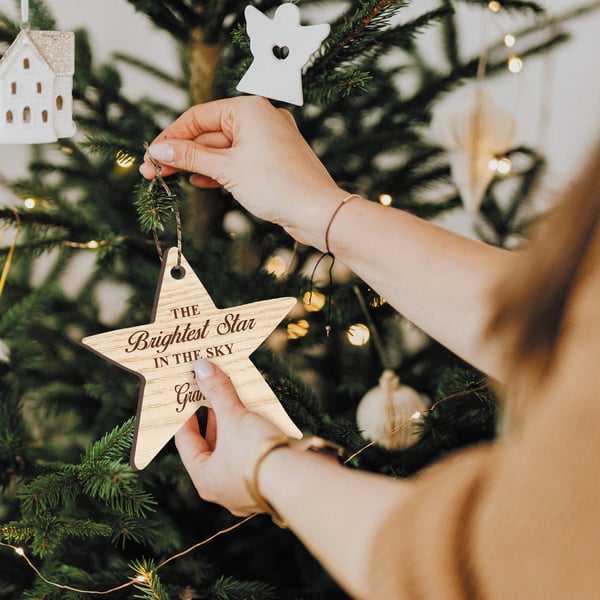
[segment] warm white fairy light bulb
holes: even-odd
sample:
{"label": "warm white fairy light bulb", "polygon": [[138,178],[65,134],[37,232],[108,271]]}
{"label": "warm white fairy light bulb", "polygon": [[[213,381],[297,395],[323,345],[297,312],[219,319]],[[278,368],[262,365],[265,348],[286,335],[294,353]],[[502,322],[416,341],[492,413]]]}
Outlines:
{"label": "warm white fairy light bulb", "polygon": [[512,163],[507,157],[503,157],[497,161],[496,171],[501,175],[505,175],[511,172],[512,168]]}
{"label": "warm white fairy light bulb", "polygon": [[523,68],[523,60],[519,56],[515,55],[511,55],[508,59],[507,64],[508,70],[512,73],[516,74],[521,72]]}
{"label": "warm white fairy light bulb", "polygon": [[31,210],[35,208],[37,203],[36,199],[34,198],[26,198],[24,201],[24,205],[26,209]]}
{"label": "warm white fairy light bulb", "polygon": [[380,194],[378,199],[380,204],[384,205],[385,206],[390,206],[392,203],[393,198],[390,194],[382,193],[384,194]]}
{"label": "warm white fairy light bulb", "polygon": [[309,323],[304,319],[297,320],[299,321],[289,323],[287,327],[288,339],[298,339],[307,335],[310,327]]}
{"label": "warm white fairy light bulb", "polygon": [[14,550],[14,552],[18,555],[22,557],[25,556],[25,552],[23,548],[21,547],[15,547]]}
{"label": "warm white fairy light bulb", "polygon": [[267,272],[273,275],[277,278],[281,278],[286,272],[287,268],[287,263],[281,256],[273,255],[267,259],[264,267]]}
{"label": "warm white fairy light bulb", "polygon": [[357,323],[350,326],[347,331],[346,335],[348,340],[351,345],[356,346],[362,346],[366,345],[369,341],[370,337],[370,333],[369,329],[366,325],[361,323]]}
{"label": "warm white fairy light bulb", "polygon": [[516,43],[516,39],[514,35],[510,34],[506,34],[504,37],[504,43],[507,48],[513,48]]}
{"label": "warm white fairy light bulb", "polygon": [[311,292],[306,292],[303,297],[303,305],[305,309],[309,312],[317,312],[321,310],[324,306],[326,301],[326,296],[322,293],[314,290]]}
{"label": "warm white fairy light bulb", "polygon": [[116,155],[116,165],[124,169],[128,169],[132,167],[135,163],[135,157],[126,152],[122,150],[119,150]]}
{"label": "warm white fairy light bulb", "polygon": [[495,0],[491,0],[488,4],[488,8],[491,12],[495,13],[499,12],[501,8],[501,4],[499,1]]}
{"label": "warm white fairy light bulb", "polygon": [[488,165],[489,169],[496,172],[501,175],[505,175],[511,172],[512,168],[512,163],[509,158],[505,157],[495,158],[489,161]]}
{"label": "warm white fairy light bulb", "polygon": [[92,240],[87,243],[87,247],[91,249],[97,249],[99,246],[99,242],[95,240]]}
{"label": "warm white fairy light bulb", "polygon": [[386,300],[381,296],[380,296],[376,294],[369,299],[368,304],[373,308],[378,308],[386,304]]}

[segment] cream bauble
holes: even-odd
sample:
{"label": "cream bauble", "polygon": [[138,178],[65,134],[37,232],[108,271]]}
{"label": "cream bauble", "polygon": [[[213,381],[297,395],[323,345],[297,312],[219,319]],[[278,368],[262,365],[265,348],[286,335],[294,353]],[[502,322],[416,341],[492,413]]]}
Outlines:
{"label": "cream bauble", "polygon": [[423,397],[411,387],[401,384],[397,375],[390,369],[386,369],[381,375],[378,386],[368,391],[357,406],[356,422],[364,437],[389,450],[405,449],[417,442],[420,436],[420,429],[413,416],[428,407]]}

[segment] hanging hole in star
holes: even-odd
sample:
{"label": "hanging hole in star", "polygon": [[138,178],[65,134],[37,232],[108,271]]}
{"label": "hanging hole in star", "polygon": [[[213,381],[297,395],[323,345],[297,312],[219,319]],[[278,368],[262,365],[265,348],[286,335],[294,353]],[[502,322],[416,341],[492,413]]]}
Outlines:
{"label": "hanging hole in star", "polygon": [[183,266],[175,266],[171,269],[170,273],[172,278],[178,280],[182,280],[185,276],[185,270]]}
{"label": "hanging hole in star", "polygon": [[289,47],[285,46],[282,46],[277,45],[273,46],[272,51],[273,55],[279,60],[284,60],[288,57],[290,52]]}

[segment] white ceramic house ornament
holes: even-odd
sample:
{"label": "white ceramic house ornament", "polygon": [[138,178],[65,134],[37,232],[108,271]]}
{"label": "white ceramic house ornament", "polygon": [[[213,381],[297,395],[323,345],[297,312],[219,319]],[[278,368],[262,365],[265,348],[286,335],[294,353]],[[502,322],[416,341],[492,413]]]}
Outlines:
{"label": "white ceramic house ornament", "polygon": [[45,31],[24,30],[18,35],[0,61],[0,144],[17,144],[46,143],[74,135],[75,127],[72,117],[72,94],[74,67],[74,53],[75,41],[73,32]]}
{"label": "white ceramic house ornament", "polygon": [[294,104],[299,106],[303,105],[302,69],[330,32],[330,24],[322,24],[306,26],[300,25],[300,12],[296,4],[286,3],[278,7],[272,20],[253,6],[246,6],[245,13],[248,35],[250,39],[250,49],[254,59],[248,70],[239,83],[236,90]]}

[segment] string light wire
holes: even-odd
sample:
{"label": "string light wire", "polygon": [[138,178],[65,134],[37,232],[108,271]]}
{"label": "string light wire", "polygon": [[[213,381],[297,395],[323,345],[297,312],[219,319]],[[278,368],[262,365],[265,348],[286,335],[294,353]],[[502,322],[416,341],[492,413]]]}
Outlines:
{"label": "string light wire", "polygon": [[[48,585],[55,588],[90,595],[108,595],[113,593],[140,583],[147,579],[147,575],[139,575],[122,584],[116,586],[106,590],[94,590],[82,589],[53,581],[45,577],[27,555],[23,548],[9,544],[0,541],[0,547],[5,547],[12,550],[23,559],[37,576],[39,578]],[[246,517],[242,520],[229,527],[219,531],[209,537],[178,553],[164,560],[156,567],[155,571],[157,571],[171,562],[180,558],[188,554],[218,537],[234,530],[243,525],[258,515],[258,512]]]}

